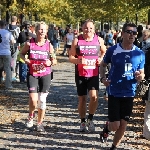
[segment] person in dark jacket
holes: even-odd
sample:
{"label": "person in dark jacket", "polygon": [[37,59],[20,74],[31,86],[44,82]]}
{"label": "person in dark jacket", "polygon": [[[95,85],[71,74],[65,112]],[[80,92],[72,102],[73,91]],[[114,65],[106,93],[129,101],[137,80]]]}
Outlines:
{"label": "person in dark jacket", "polygon": [[[145,74],[145,80],[149,81],[150,83],[150,30],[147,29],[143,31],[143,36],[142,49],[145,53],[145,68],[144,66]],[[143,137],[147,139],[148,140],[150,140],[150,117],[149,119],[150,113],[150,87],[149,90],[146,92],[145,97],[141,98],[145,101],[146,105],[144,115],[144,120],[143,133]]]}
{"label": "person in dark jacket", "polygon": [[[21,52],[25,42],[31,38],[32,37],[34,37],[35,39],[36,35],[31,31],[30,30],[30,23],[26,21],[24,22],[23,23],[22,30],[19,35],[18,39],[18,43],[20,43],[20,53]],[[19,58],[20,54],[19,52],[18,58],[19,64],[19,78],[21,83],[22,83],[26,82],[27,70],[27,64],[25,64],[25,63],[20,57]],[[27,58],[27,55],[26,56]]]}
{"label": "person in dark jacket", "polygon": [[143,33],[142,35],[143,27],[144,26],[140,25],[137,27],[137,31],[138,33],[136,39],[135,37],[135,42],[133,44],[140,48],[142,47],[143,35],[142,37]]}

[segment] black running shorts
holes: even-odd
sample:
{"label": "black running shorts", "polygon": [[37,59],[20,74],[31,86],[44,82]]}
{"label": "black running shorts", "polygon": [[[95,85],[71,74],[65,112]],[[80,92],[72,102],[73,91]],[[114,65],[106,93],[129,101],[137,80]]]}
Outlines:
{"label": "black running shorts", "polygon": [[80,76],[76,74],[75,76],[75,80],[77,89],[78,96],[80,96],[87,95],[87,91],[94,90],[98,90],[99,92],[99,76],[87,77]]}
{"label": "black running shorts", "polygon": [[31,93],[36,93],[40,92],[47,93],[49,90],[51,82],[51,74],[46,75],[41,77],[36,77],[31,75],[27,75],[27,86],[30,94]]}
{"label": "black running shorts", "polygon": [[122,119],[126,121],[129,121],[130,115],[131,117],[133,107],[133,103],[134,97],[115,97],[111,95],[109,95],[108,98],[108,117],[110,122],[119,121]]}

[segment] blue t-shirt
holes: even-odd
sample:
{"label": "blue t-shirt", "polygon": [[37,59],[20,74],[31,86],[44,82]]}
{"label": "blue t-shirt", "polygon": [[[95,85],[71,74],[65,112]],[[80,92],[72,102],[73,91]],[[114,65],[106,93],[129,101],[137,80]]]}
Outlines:
{"label": "blue t-shirt", "polygon": [[113,44],[113,35],[110,33],[108,36],[108,42],[109,44]]}
{"label": "blue t-shirt", "polygon": [[15,40],[14,39],[14,38],[12,34],[11,35],[11,31],[10,33],[9,31],[4,29],[0,29],[1,42],[0,45],[0,55],[11,55],[10,46],[10,42]]}
{"label": "blue t-shirt", "polygon": [[105,55],[104,58],[104,63],[111,63],[111,67],[109,73],[108,79],[111,80],[110,84],[107,88],[107,91],[109,95],[112,95],[116,97],[134,97],[137,83],[137,81],[135,78],[135,72],[139,70],[144,68],[145,60],[145,56],[144,52],[134,45],[132,48],[132,50],[126,50],[122,49],[121,44],[117,44],[111,47],[107,50]]}

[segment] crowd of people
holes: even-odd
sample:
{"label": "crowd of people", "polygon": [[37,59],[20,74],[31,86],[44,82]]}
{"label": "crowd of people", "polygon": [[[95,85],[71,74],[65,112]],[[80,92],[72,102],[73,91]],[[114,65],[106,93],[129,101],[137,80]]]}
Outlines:
{"label": "crowd of people", "polygon": [[[21,83],[27,83],[29,94],[29,114],[25,124],[29,128],[33,126],[34,114],[36,107],[38,107],[38,112],[37,131],[46,132],[42,123],[43,123],[46,107],[46,101],[52,77],[52,65],[56,65],[57,63],[56,55],[60,47],[60,41],[64,41],[64,51],[59,55],[67,55],[69,61],[75,65],[75,81],[77,89],[78,101],[78,111],[81,121],[79,132],[84,132],[88,130],[90,132],[94,132],[95,128],[93,120],[98,104],[99,81],[106,86],[106,92],[108,95],[108,120],[105,125],[104,128],[100,134],[100,142],[106,142],[110,132],[115,130],[112,146],[109,150],[116,150],[126,130],[127,124],[132,113],[133,106],[133,102],[135,95],[137,83],[143,80],[149,80],[150,73],[149,69],[150,63],[150,30],[148,29],[143,30],[143,28],[140,24],[138,27],[133,23],[125,23],[120,31],[111,31],[113,30],[99,32],[95,27],[93,21],[89,19],[84,22],[80,31],[74,30],[68,25],[65,30],[51,25],[49,26],[44,22],[38,22],[32,25],[27,21],[25,21],[20,29],[17,24],[17,17],[12,15],[12,24],[7,25],[5,21],[0,20],[0,73],[1,83],[5,73],[6,74],[5,83],[5,88],[8,89],[13,88],[12,83],[18,75]],[[143,99],[146,103],[146,107],[144,117],[143,137],[150,140],[150,100],[149,89]],[[89,95],[90,99],[88,107],[88,115],[86,120],[87,107],[87,95]],[[106,77],[106,71],[109,64],[108,74]]]}

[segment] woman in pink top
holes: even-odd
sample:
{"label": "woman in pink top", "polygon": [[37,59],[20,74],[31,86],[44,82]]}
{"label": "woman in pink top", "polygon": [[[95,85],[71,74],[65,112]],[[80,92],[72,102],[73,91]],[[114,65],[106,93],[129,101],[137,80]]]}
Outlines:
{"label": "woman in pink top", "polygon": [[[48,93],[50,85],[51,79],[51,65],[55,65],[56,63],[56,59],[55,59],[53,54],[54,50],[53,47],[47,39],[45,39],[47,32],[48,27],[47,26],[44,22],[41,22],[36,25],[35,30],[36,34],[36,38],[32,38],[28,41],[25,44],[20,55],[20,56],[25,62],[28,66],[29,70],[27,77],[27,84],[29,92],[29,116],[26,122],[26,126],[28,127],[32,127],[33,126],[33,122],[34,112],[37,105],[38,103],[38,116],[37,131],[45,131],[42,123],[45,114],[46,104],[46,100]],[[25,56],[28,52],[28,57],[26,60]]]}

